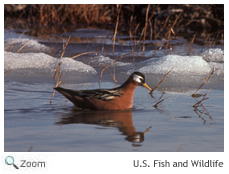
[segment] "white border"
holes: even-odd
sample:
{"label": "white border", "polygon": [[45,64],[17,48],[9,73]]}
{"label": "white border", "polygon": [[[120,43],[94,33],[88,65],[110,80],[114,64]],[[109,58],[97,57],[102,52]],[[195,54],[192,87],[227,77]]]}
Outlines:
{"label": "white border", "polygon": [[[212,172],[223,173],[228,173],[229,160],[228,147],[228,117],[229,115],[227,106],[228,102],[227,100],[228,96],[228,81],[225,77],[225,91],[224,118],[224,152],[196,153],[178,152],[180,153],[139,152],[129,152],[111,153],[113,152],[105,153],[106,152],[101,153],[95,152],[91,153],[87,152],[63,153],[45,153],[41,152],[17,153],[12,153],[4,152],[4,82],[3,70],[2,72],[1,79],[1,114],[1,129],[0,133],[1,137],[1,152],[0,173],[12,173],[16,172],[29,173],[62,173],[67,172],[74,173],[78,172],[83,173],[115,173],[129,173],[162,172],[170,173],[174,172],[179,173],[191,173],[195,172],[202,173]],[[137,168],[133,167],[133,160],[147,160],[147,163],[151,164],[154,160],[167,160],[171,162],[175,161],[196,160],[219,160],[225,163],[223,168],[195,168],[191,167],[185,168],[161,168],[147,167]],[[47,162],[47,166],[45,169],[39,168],[34,169],[28,168],[17,170],[13,170],[8,166],[4,162],[6,156],[13,155],[17,159],[42,160]],[[214,4],[215,3],[225,3],[225,16],[228,16],[227,5],[225,1],[203,1],[202,3]],[[96,1],[96,3],[104,4],[105,3],[124,3],[124,1],[117,0],[112,2],[104,1]],[[4,54],[2,50],[1,54],[2,55],[1,69],[4,69]],[[131,3],[153,3],[152,1],[131,1]],[[227,49],[225,49],[225,66],[227,66]],[[225,32],[228,28],[227,18],[225,18]],[[76,3],[81,1],[63,1],[66,3]],[[18,1],[6,1],[10,4],[18,3]],[[172,2],[177,4],[185,2],[183,1],[172,1]],[[228,77],[228,70],[225,67],[225,76]],[[2,13],[1,20],[1,23],[4,24],[4,18]],[[159,1],[162,3],[171,3],[171,1]],[[228,39],[226,31],[224,34],[226,41]],[[1,5],[2,12],[4,14],[4,5]],[[4,34],[4,28],[1,26],[1,33]],[[49,3],[46,1],[37,1],[40,3]],[[201,3],[201,1],[196,1],[196,0],[191,3]],[[84,3],[94,3],[91,1],[84,1]],[[22,3],[31,3],[29,0]],[[4,35],[2,38],[2,44],[4,40]],[[55,3],[64,3],[59,1]],[[125,4],[130,3],[128,0]],[[225,48],[227,48],[226,43],[225,41]],[[2,49],[3,51],[3,44]]]}

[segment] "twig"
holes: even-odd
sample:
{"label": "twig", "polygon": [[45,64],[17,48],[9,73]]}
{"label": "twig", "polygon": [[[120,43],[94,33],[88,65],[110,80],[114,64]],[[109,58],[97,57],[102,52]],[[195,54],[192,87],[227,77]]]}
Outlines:
{"label": "twig", "polygon": [[174,66],[171,70],[166,73],[162,79],[156,86],[157,87],[153,88],[150,92],[151,97],[153,92],[165,79],[165,78],[172,70],[173,69],[176,67]]}
{"label": "twig", "polygon": [[4,50],[4,51],[15,42],[15,40],[13,41],[8,45],[6,47]]}
{"label": "twig", "polygon": [[113,55],[114,53],[115,43],[117,31],[119,22],[119,16],[121,9],[122,5],[121,4],[119,8],[119,5],[117,5],[118,10],[118,14],[116,23],[115,32],[113,39]]}
{"label": "twig", "polygon": [[34,146],[31,145],[28,150],[27,152],[32,152]]}
{"label": "twig", "polygon": [[150,31],[150,40],[152,40],[153,33],[153,29],[151,21],[149,19]]}
{"label": "twig", "polygon": [[123,55],[119,58],[114,61],[107,66],[105,68],[103,64],[103,66],[100,74],[99,85],[100,85],[101,80],[103,72],[107,69],[112,65],[123,58],[124,56],[132,54],[133,53],[127,53]]}
{"label": "twig", "polygon": [[[58,71],[59,74],[58,77],[56,84],[56,87],[58,87],[61,82],[60,80],[63,74],[62,72],[61,74],[61,70],[60,67],[62,63],[61,62],[62,57],[63,58],[65,51],[66,48],[70,41],[71,37],[70,35],[68,39],[68,40],[64,46],[63,44],[63,51],[58,64],[53,78],[54,80]],[[55,92],[55,91],[54,89],[52,96],[50,100],[50,103],[52,103],[52,100],[54,96]]]}
{"label": "twig", "polygon": [[64,48],[62,47],[60,48],[59,48],[53,56],[53,57],[57,57],[56,56],[60,51],[61,50]]}
{"label": "twig", "polygon": [[173,33],[175,36],[175,32],[173,31],[173,27],[174,27],[178,19],[182,13],[184,11],[180,12],[180,13],[175,20],[169,31],[166,33],[165,37],[170,33],[168,32],[173,32]]}
{"label": "twig", "polygon": [[217,67],[215,70],[213,66],[213,69],[211,73],[210,74],[200,86],[193,95],[194,96],[195,96],[197,92],[205,83],[211,76],[212,74],[213,76],[213,74],[217,69],[218,71]]}
{"label": "twig", "polygon": [[62,57],[63,58],[65,51],[66,48],[69,43],[71,36],[69,36],[69,38],[65,45],[63,45],[63,51],[58,64],[53,78],[54,80],[58,71],[59,69],[60,71],[61,61]]}
{"label": "twig", "polygon": [[32,38],[31,40],[22,46],[17,52],[18,53],[20,53],[21,50],[32,41],[34,40]]}
{"label": "twig", "polygon": [[157,109],[158,104],[164,101],[164,100],[170,98],[168,97],[164,99],[163,99],[156,103],[153,107],[155,107]]}
{"label": "twig", "polygon": [[27,30],[23,32],[19,37],[19,40],[25,33],[29,30]]}
{"label": "twig", "polygon": [[135,58],[135,53],[137,41],[136,36],[138,27],[140,26],[140,23],[138,23],[134,31],[134,48],[132,48],[133,62],[133,64],[135,59],[134,56]]}
{"label": "twig", "polygon": [[71,57],[67,59],[60,63],[62,64],[62,63],[71,59],[76,58],[80,56],[93,53],[98,53],[96,52],[85,52],[87,53],[82,53],[75,56]]}
{"label": "twig", "polygon": [[[58,87],[61,82],[60,80],[62,76],[63,73],[61,73],[58,78],[57,83],[56,81],[56,86],[54,87]],[[50,103],[52,103],[52,100],[54,96],[55,92],[55,91],[54,89],[52,96],[50,100]]]}
{"label": "twig", "polygon": [[143,132],[144,135],[146,132],[147,134],[148,130],[149,132],[152,127],[151,125],[150,127],[146,129],[147,130]]}
{"label": "twig", "polygon": [[180,42],[179,48],[177,54],[179,55],[180,54],[180,50],[182,45]]}
{"label": "twig", "polygon": [[168,34],[168,38],[166,44],[165,53],[167,56],[167,52],[168,44],[170,39],[171,31],[172,31],[171,28]]}
{"label": "twig", "polygon": [[7,70],[4,74],[4,76],[10,71]]}
{"label": "twig", "polygon": [[190,55],[191,50],[193,42],[194,42],[196,35],[197,34],[195,34],[190,44],[189,50],[187,51],[187,55]]}
{"label": "twig", "polygon": [[130,20],[129,29],[130,41],[129,45],[131,46],[132,40],[132,36],[133,38],[131,30],[133,18],[133,15],[131,15]]}
{"label": "twig", "polygon": [[109,68],[108,69],[108,70],[112,77],[115,82],[117,83],[117,81],[113,75],[112,74]]}
{"label": "twig", "polygon": [[[166,34],[165,37],[168,35],[166,46],[165,53],[167,54],[168,43],[171,37],[170,38],[171,34],[171,31],[175,36],[175,33],[173,29],[178,19],[182,13],[184,11],[180,12],[176,19],[175,20],[173,24],[169,30]],[[164,25],[164,27],[165,27],[165,26]]]}
{"label": "twig", "polygon": [[205,100],[206,95],[213,89],[211,88],[203,97],[201,100],[194,105],[192,106],[195,108],[197,108],[203,100]]}
{"label": "twig", "polygon": [[157,46],[156,46],[152,55],[153,58],[154,56],[154,55],[157,49]]}
{"label": "twig", "polygon": [[149,3],[147,9],[146,14],[145,27],[144,32],[143,45],[143,56],[144,58],[145,45],[145,41],[146,35],[148,24],[148,14],[150,6],[150,5]]}
{"label": "twig", "polygon": [[154,9],[151,16],[150,16],[149,20],[150,22],[153,17],[155,12],[159,5],[159,3]]}
{"label": "twig", "polygon": [[[85,52],[87,53],[83,53],[72,57],[67,59],[62,62],[59,61],[56,71],[54,77],[54,79],[58,71],[60,74],[60,70],[59,70],[62,63],[70,59],[72,59],[83,55],[91,53],[96,53],[94,52]],[[63,81],[60,81],[61,78],[63,73],[61,73],[58,77],[58,79],[56,83],[56,87],[60,85],[59,84]],[[55,93],[55,89],[51,98],[50,103],[52,102],[53,97]]]}
{"label": "twig", "polygon": [[[4,51],[15,42],[15,40],[11,42],[4,50]],[[24,31],[19,37],[19,39],[23,36],[25,32],[26,32],[28,31]]]}
{"label": "twig", "polygon": [[165,93],[163,89],[159,86],[157,87],[162,91],[163,95]]}
{"label": "twig", "polygon": [[200,52],[202,52],[203,49],[206,44],[206,42],[208,39],[210,35],[209,33],[204,41],[204,43]]}

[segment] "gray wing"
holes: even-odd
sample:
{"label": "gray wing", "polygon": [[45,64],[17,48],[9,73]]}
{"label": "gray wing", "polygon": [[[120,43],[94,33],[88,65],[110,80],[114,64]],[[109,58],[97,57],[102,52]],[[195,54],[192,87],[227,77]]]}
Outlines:
{"label": "gray wing", "polygon": [[82,98],[96,98],[100,100],[107,101],[112,100],[116,97],[119,97],[123,95],[123,94],[120,90],[116,88],[117,89],[102,89],[92,90],[88,90],[74,91],[74,94]]}

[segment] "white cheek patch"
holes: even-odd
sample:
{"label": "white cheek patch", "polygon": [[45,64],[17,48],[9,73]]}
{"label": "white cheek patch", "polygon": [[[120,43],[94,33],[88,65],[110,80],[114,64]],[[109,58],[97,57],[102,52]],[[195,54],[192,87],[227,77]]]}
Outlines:
{"label": "white cheek patch", "polygon": [[139,83],[141,83],[143,79],[144,78],[138,75],[134,74],[133,76],[133,80]]}

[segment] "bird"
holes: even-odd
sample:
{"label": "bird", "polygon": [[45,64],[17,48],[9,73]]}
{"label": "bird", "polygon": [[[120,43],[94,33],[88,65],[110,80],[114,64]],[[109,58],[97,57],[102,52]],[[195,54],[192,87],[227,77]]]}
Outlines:
{"label": "bird", "polygon": [[54,87],[54,89],[63,95],[69,100],[77,107],[82,109],[86,109],[98,111],[114,111],[131,109],[133,106],[133,98],[135,89],[139,86],[143,86],[149,90],[151,91],[151,88],[146,84],[145,79],[145,75],[140,72],[133,72],[129,77],[121,86],[111,89],[106,89],[84,90],[75,90],[67,89],[60,87]]}

